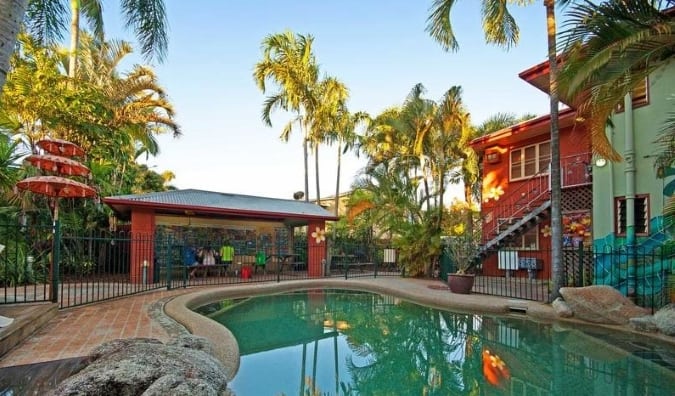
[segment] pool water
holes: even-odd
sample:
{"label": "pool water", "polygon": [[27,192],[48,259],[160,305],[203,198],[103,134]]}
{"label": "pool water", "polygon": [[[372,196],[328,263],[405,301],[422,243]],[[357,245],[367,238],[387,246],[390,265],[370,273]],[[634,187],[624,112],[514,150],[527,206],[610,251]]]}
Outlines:
{"label": "pool water", "polygon": [[608,332],[597,328],[582,331],[578,328],[564,328],[517,318],[457,313],[429,308],[388,296],[362,292],[331,290],[309,290],[301,292],[223,301],[202,307],[197,311],[225,325],[237,338],[241,355],[240,368],[229,387],[239,396],[258,395],[528,395],[673,395],[675,391],[675,348],[636,335]]}

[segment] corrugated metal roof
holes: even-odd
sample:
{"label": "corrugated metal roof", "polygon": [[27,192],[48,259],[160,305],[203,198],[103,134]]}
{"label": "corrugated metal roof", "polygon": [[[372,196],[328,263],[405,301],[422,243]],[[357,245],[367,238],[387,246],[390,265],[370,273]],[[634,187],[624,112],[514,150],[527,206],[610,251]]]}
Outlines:
{"label": "corrugated metal roof", "polygon": [[172,206],[183,209],[197,208],[233,211],[271,213],[281,214],[287,216],[330,218],[334,218],[333,214],[320,206],[309,202],[245,195],[207,191],[191,189],[116,196],[103,198],[105,203],[118,209],[122,206],[131,206],[135,203],[144,206],[155,205],[163,207]]}

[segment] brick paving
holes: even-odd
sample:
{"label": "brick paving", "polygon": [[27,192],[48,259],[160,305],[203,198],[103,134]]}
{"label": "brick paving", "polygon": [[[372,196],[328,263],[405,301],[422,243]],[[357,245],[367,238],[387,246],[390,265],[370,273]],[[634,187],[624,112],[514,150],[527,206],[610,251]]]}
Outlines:
{"label": "brick paving", "polygon": [[163,290],[125,297],[113,300],[59,311],[56,317],[5,355],[0,358],[0,367],[5,367],[84,356],[101,343],[120,338],[149,337],[165,341],[171,338],[160,322],[153,319],[150,308],[157,300],[193,291],[195,289],[176,289],[171,291]]}

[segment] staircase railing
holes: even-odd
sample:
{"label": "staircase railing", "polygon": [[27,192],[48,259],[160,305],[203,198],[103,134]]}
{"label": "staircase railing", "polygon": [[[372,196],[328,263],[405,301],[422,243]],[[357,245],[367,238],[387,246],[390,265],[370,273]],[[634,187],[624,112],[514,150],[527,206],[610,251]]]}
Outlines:
{"label": "staircase railing", "polygon": [[491,206],[484,205],[485,211],[483,217],[484,224],[483,231],[484,229],[483,241],[487,242],[498,235],[503,222],[512,222],[528,213],[531,210],[537,207],[550,198],[550,179],[548,170],[544,170],[534,175],[521,183],[516,189],[509,191],[509,193],[497,198]]}
{"label": "staircase railing", "polygon": [[[501,226],[506,222],[512,223],[525,216],[531,211],[541,206],[545,201],[550,200],[550,174],[549,169],[544,169],[524,181],[513,182],[520,184],[514,189],[509,189],[507,194],[494,198],[494,202],[486,202],[483,206],[483,216],[484,226],[483,243],[487,242],[499,235]],[[592,169],[590,165],[591,153],[585,152],[561,158],[561,174],[562,188],[572,187],[591,184]]]}

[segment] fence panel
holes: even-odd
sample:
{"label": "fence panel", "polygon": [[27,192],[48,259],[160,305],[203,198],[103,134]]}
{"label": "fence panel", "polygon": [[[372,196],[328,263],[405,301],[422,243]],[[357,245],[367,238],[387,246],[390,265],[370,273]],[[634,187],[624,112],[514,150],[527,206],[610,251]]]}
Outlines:
{"label": "fence panel", "polygon": [[27,227],[16,224],[6,225],[0,225],[0,284],[3,288],[0,292],[0,304],[21,303],[42,302],[51,300],[49,282],[51,278],[50,274],[51,246],[53,238],[52,225]]}
{"label": "fence panel", "polygon": [[110,299],[165,287],[167,283],[156,276],[153,258],[155,243],[152,234],[134,234],[126,232],[93,232],[82,234],[65,232],[61,238],[59,268],[59,303],[62,308]]}

